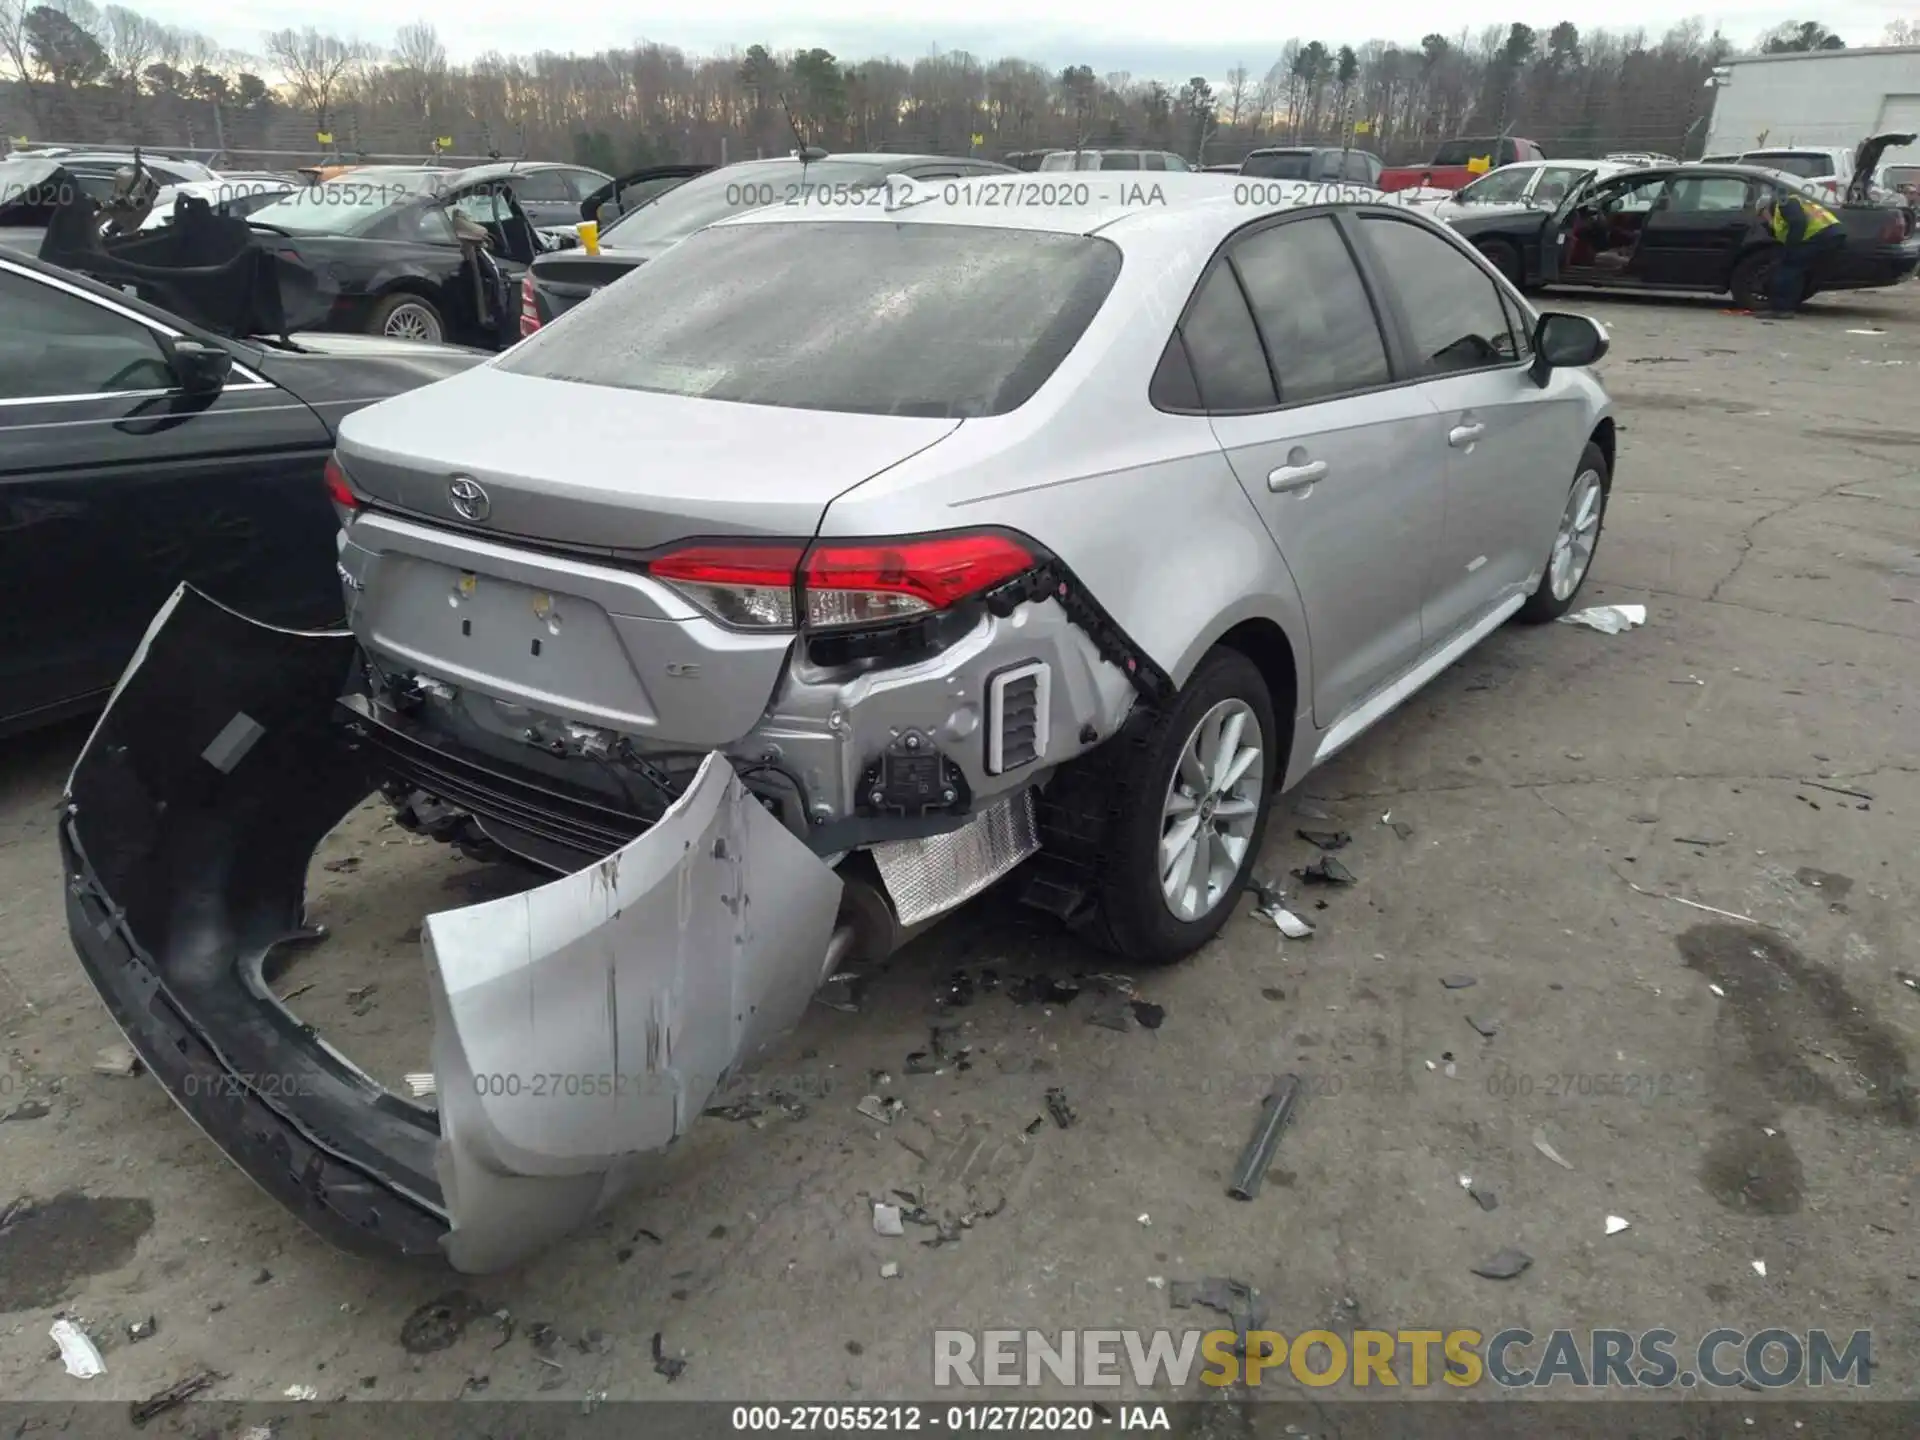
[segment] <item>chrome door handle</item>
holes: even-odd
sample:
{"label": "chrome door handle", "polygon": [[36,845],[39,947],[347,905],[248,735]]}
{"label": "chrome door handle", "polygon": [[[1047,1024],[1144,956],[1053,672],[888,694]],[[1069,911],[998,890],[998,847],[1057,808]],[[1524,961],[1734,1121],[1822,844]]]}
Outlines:
{"label": "chrome door handle", "polygon": [[1472,444],[1484,435],[1484,427],[1481,423],[1457,426],[1451,429],[1448,436],[1449,445],[1455,448],[1464,448]]}
{"label": "chrome door handle", "polygon": [[1329,473],[1326,461],[1315,461],[1310,463],[1279,467],[1270,472],[1267,484],[1272,493],[1285,493],[1306,488],[1323,479]]}

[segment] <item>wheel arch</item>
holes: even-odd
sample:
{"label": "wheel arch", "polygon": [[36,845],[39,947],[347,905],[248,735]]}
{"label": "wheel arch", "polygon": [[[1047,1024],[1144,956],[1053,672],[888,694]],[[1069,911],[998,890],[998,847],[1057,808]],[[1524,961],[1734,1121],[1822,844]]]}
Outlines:
{"label": "wheel arch", "polygon": [[1610,491],[1616,461],[1617,445],[1617,428],[1612,416],[1604,416],[1596,425],[1589,438],[1601,451],[1607,467],[1606,485]]}
{"label": "wheel arch", "polygon": [[1273,788],[1278,792],[1297,776],[1296,752],[1301,734],[1312,734],[1312,724],[1301,713],[1310,689],[1306,680],[1310,659],[1303,627],[1298,638],[1275,615],[1257,610],[1250,613],[1231,613],[1222,617],[1211,633],[1190,651],[1176,677],[1183,687],[1206,654],[1220,648],[1236,651],[1253,663],[1267,685],[1276,721],[1284,733],[1275,737],[1276,769]]}

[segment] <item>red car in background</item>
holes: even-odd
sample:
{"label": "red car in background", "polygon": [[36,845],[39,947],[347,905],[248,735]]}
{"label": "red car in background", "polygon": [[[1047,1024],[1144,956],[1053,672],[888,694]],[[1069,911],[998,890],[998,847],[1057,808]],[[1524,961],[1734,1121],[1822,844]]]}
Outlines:
{"label": "red car in background", "polygon": [[1432,162],[1426,166],[1390,167],[1383,169],[1374,184],[1382,191],[1392,192],[1415,187],[1453,191],[1493,169],[1523,161],[1535,161],[1547,158],[1540,146],[1531,140],[1508,136],[1456,138],[1439,146]]}

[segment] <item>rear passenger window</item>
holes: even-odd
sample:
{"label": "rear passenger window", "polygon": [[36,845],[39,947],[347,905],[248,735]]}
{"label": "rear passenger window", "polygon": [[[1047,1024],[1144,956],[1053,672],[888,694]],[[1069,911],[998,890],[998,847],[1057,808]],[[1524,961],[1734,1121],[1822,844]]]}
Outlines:
{"label": "rear passenger window", "polygon": [[1149,152],[1143,156],[1143,169],[1150,171],[1165,171],[1167,167],[1165,157],[1159,153]]}
{"label": "rear passenger window", "polygon": [[1206,408],[1217,412],[1272,407],[1276,402],[1273,380],[1243,294],[1230,266],[1222,264],[1211,271],[1181,327],[1201,401]]}
{"label": "rear passenger window", "polygon": [[1392,277],[1411,329],[1415,353],[1429,375],[1486,368],[1514,362],[1519,356],[1497,285],[1487,273],[1442,236],[1429,233],[1418,224],[1382,216],[1365,216],[1361,224],[1380,262],[1380,271]]}
{"label": "rear passenger window", "polygon": [[1229,252],[1242,281],[1278,381],[1281,403],[1294,404],[1323,399],[1387,383],[1391,377],[1384,346],[1373,308],[1347,245],[1333,219],[1323,216],[1277,224],[1235,243]]}

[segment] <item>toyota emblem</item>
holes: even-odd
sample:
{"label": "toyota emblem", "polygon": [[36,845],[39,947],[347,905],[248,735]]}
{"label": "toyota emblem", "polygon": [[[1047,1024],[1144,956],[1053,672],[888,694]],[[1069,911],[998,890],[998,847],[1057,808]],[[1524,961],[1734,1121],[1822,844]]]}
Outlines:
{"label": "toyota emblem", "polygon": [[453,479],[449,487],[449,494],[452,505],[458,514],[469,521],[477,522],[486,521],[490,512],[490,500],[485,490],[473,479],[467,476],[458,476]]}

